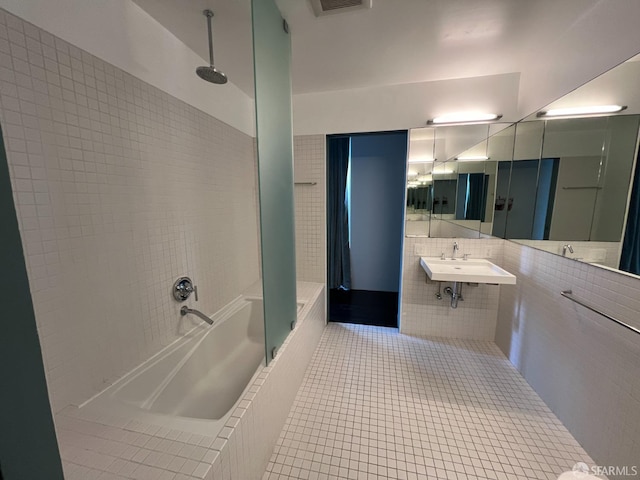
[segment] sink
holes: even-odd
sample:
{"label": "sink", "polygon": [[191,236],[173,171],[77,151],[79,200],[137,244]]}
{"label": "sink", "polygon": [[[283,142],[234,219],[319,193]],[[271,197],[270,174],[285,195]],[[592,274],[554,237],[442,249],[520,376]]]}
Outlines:
{"label": "sink", "polygon": [[516,277],[512,274],[485,259],[476,259],[448,258],[443,260],[439,257],[420,257],[420,264],[431,280],[438,281],[461,282],[493,284],[516,284]]}

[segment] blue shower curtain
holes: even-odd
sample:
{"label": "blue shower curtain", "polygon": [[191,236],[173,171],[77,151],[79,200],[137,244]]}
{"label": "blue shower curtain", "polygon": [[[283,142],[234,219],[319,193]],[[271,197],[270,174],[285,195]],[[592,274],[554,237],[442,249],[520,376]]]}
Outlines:
{"label": "blue shower curtain", "polygon": [[633,274],[640,275],[640,164],[637,160],[636,164],[633,185],[630,202],[626,229],[619,269]]}
{"label": "blue shower curtain", "polygon": [[458,175],[456,206],[456,219],[461,220],[477,220],[484,221],[485,205],[485,176],[483,173],[464,173]]}
{"label": "blue shower curtain", "polygon": [[472,173],[468,175],[467,184],[467,205],[465,219],[470,220],[479,220],[484,221],[485,206],[484,197],[485,175],[482,173]]}
{"label": "blue shower curtain", "polygon": [[328,283],[330,289],[340,288],[351,289],[351,274],[349,236],[348,202],[347,195],[347,175],[349,163],[350,147],[350,136],[328,136],[327,140],[328,176],[327,198],[328,246]]}

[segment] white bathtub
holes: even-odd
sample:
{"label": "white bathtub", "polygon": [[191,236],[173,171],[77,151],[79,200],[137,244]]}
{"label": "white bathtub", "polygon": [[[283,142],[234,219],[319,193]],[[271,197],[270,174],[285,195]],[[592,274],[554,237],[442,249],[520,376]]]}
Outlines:
{"label": "white bathtub", "polygon": [[[115,383],[81,408],[199,434],[215,436],[224,424],[245,390],[265,363],[263,308],[261,299],[240,297],[211,317],[215,323],[210,327],[204,323],[179,340],[173,343]],[[303,304],[298,304],[299,313]]]}

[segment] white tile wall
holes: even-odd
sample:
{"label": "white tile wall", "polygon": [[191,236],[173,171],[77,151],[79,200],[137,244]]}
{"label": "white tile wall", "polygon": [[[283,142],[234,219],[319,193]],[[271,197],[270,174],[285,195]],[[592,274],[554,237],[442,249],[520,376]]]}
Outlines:
{"label": "white tile wall", "polygon": [[181,320],[178,306],[170,296],[170,287],[178,276],[188,274],[199,287],[201,310],[213,313],[258,279],[258,243],[255,178],[255,159],[252,138],[32,25],[0,10],[0,115],[53,410],[84,401],[124,373],[176,338],[191,320]]}
{"label": "white tile wall", "polygon": [[510,242],[505,242],[503,267],[518,276],[517,287],[501,292],[495,341],[541,397],[600,466],[640,466],[640,335],[635,334],[588,310],[560,296],[560,290],[572,289],[575,296],[640,329],[640,278],[611,271]]}
{"label": "white tile wall", "polygon": [[479,238],[479,234],[478,230],[480,226],[480,222],[469,221],[441,220],[433,218],[430,225],[431,237],[436,238],[466,238],[475,239]]}
{"label": "white tile wall", "polygon": [[[442,301],[435,297],[438,287],[438,282],[432,282],[419,264],[420,256],[440,256],[443,251],[449,258],[452,254],[453,242],[457,241],[459,245],[458,256],[469,253],[472,258],[488,258],[501,265],[503,240],[498,239],[432,238],[417,237],[405,238],[403,259],[401,315],[400,332],[410,335],[461,338],[483,340],[491,340],[494,336],[500,290],[513,287],[506,286],[480,285],[476,287],[463,286],[464,301],[458,303],[458,309],[450,308],[450,298],[443,293]],[[442,290],[449,284],[443,281]]]}
{"label": "white tile wall", "polygon": [[595,263],[612,268],[617,269],[620,263],[620,258],[622,246],[622,242],[604,242],[582,241],[562,241],[540,240],[516,240],[518,243],[557,254],[562,255],[564,245],[570,244],[574,250],[574,254],[567,250],[565,255],[569,258],[579,259],[584,262],[591,263]]}
{"label": "white tile wall", "polygon": [[326,180],[325,167],[326,163],[325,150],[326,141],[324,135],[294,136],[294,174],[296,182],[315,182],[315,186],[299,184],[295,186],[295,220],[297,280],[302,281],[317,282],[324,283],[326,276]]}
{"label": "white tile wall", "polygon": [[301,383],[308,365],[325,328],[326,311],[323,285],[303,282],[297,285],[298,301],[305,303],[295,329],[284,342],[277,357],[257,375],[232,413],[224,428],[217,437],[198,435],[133,420],[104,415],[98,416],[91,411],[69,406],[55,417],[66,480],[123,480],[127,479],[152,480],[248,480],[261,478]]}

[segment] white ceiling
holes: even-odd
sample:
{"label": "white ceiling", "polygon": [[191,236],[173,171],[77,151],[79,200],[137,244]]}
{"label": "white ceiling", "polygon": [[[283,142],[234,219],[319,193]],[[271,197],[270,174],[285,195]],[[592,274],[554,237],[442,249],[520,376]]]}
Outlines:
{"label": "white ceiling", "polygon": [[291,26],[293,49],[293,71],[294,93],[303,93],[409,83],[517,72],[519,44],[536,31],[525,22],[531,11],[531,2],[484,0],[401,0],[373,0],[373,8],[316,18],[306,0],[276,0]]}
{"label": "white ceiling", "polygon": [[[553,46],[561,46],[571,31],[583,23],[592,21],[590,15],[604,7],[601,0],[373,0],[373,8],[315,18],[308,0],[275,0],[289,24],[292,37],[293,94],[325,92],[456,79],[468,79],[493,75],[523,72],[554,52]],[[217,67],[226,73],[231,81],[248,95],[253,98],[253,73],[250,0],[133,0],[207,62],[208,54],[206,23],[201,11],[208,7],[214,11],[214,47]]]}

